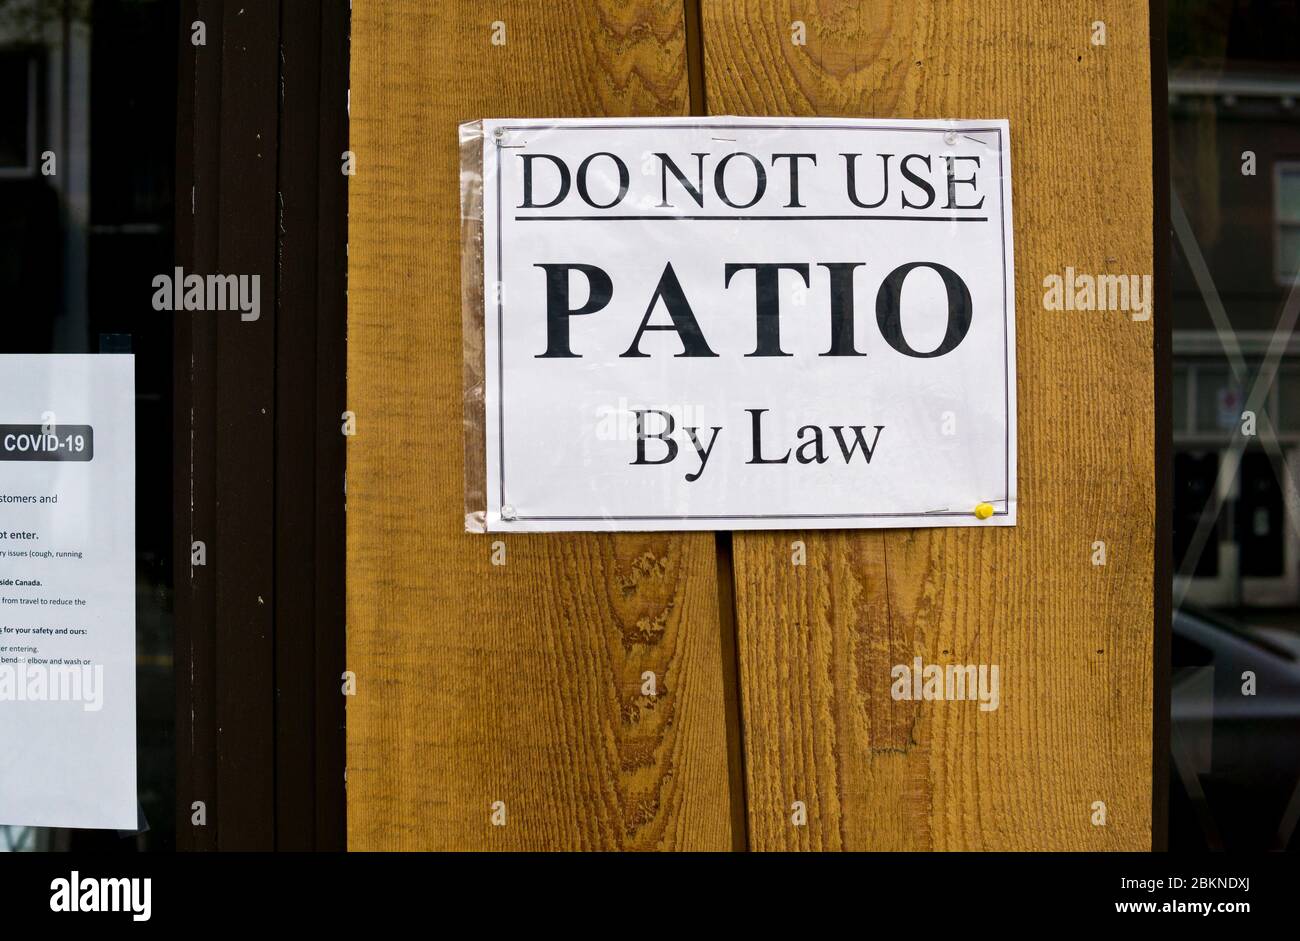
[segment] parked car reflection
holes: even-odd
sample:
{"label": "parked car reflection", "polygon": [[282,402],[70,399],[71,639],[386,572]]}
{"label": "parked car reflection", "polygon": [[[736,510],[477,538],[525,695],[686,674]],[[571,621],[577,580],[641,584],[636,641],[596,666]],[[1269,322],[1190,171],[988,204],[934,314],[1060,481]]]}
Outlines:
{"label": "parked car reflection", "polygon": [[1185,607],[1174,614],[1172,646],[1171,806],[1170,849],[1283,850],[1293,845],[1300,811],[1300,633],[1289,628],[1243,624],[1203,609]]}

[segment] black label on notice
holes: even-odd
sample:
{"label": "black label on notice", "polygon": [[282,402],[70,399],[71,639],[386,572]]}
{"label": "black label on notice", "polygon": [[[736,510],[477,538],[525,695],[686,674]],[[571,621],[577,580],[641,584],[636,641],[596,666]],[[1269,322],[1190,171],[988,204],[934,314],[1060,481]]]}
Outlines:
{"label": "black label on notice", "polygon": [[0,425],[0,461],[90,462],[93,457],[93,428],[88,425],[72,425],[60,424],[47,427],[39,424],[29,425]]}

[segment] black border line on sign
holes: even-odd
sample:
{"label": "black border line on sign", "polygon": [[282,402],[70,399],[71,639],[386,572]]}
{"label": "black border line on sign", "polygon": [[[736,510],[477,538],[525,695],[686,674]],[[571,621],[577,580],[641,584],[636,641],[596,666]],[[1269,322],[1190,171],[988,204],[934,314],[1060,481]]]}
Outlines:
{"label": "black border line on sign", "polygon": [[[614,516],[527,516],[499,517],[506,523],[522,522],[669,521],[780,520],[898,518],[970,517],[971,511],[914,511],[896,513],[676,515]],[[831,125],[750,123],[738,125],[716,124],[639,124],[535,125],[498,126],[497,131],[589,130],[595,128],[612,130],[631,129],[643,130],[667,127],[674,129],[714,130],[855,130],[950,133],[952,128],[837,124]],[[999,168],[999,215],[1003,278],[1004,374],[1004,490],[1003,509],[994,511],[994,516],[1009,516],[1010,473],[1009,334],[1007,323],[1007,272],[1006,261],[1004,146],[1001,127],[962,127],[962,133],[997,133]],[[504,379],[503,290],[497,289],[498,362],[498,460],[500,508],[506,506],[504,478]],[[496,135],[497,226],[496,231],[496,284],[503,285],[501,207],[502,150],[501,135]],[[794,216],[789,218],[797,222],[805,217]],[[664,216],[670,221],[679,217]]]}

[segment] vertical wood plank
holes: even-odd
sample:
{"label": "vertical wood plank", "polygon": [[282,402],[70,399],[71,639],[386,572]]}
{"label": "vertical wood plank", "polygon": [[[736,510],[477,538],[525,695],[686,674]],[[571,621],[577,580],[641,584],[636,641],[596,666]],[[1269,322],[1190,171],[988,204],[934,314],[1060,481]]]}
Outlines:
{"label": "vertical wood plank", "polygon": [[[707,103],[710,113],[1010,118],[1015,225],[1019,410],[1019,526],[1010,530],[947,529],[877,532],[737,534],[734,555],[751,846],[763,849],[1145,850],[1151,843],[1153,478],[1152,326],[1118,313],[1048,312],[1041,307],[1043,277],[1071,266],[1090,273],[1152,273],[1151,103],[1147,6],[1134,0],[1099,0],[1087,8],[1014,0],[984,3],[710,0],[702,5]],[[996,712],[978,712],[973,703],[897,702],[890,697],[890,668],[918,656],[928,663],[997,663],[1002,671],[1002,704]],[[791,566],[790,542],[807,543],[807,566]],[[790,805],[805,801],[809,825],[792,827]],[[1106,46],[1090,43],[1092,21],[1106,23]],[[1106,542],[1108,564],[1090,564],[1095,540]],[[1106,802],[1107,825],[1091,824],[1094,801]],[[795,20],[807,28],[807,46],[791,42]]]}
{"label": "vertical wood plank", "polygon": [[347,0],[330,0],[317,4],[287,4],[281,8],[280,109],[278,176],[276,331],[275,605],[276,847],[282,850],[340,849],[344,848],[343,702],[339,687],[344,668],[343,579],[343,472],[345,456],[340,424],[345,405],[346,185],[340,162],[346,146]]}
{"label": "vertical wood plank", "polygon": [[218,848],[225,850],[269,850],[274,848],[275,778],[266,772],[275,764],[274,691],[274,493],[275,351],[277,263],[277,178],[279,47],[279,2],[253,5],[225,4],[222,23],[221,146],[218,175],[219,237],[217,272],[260,276],[260,316],[256,322],[209,311],[205,316],[216,319],[216,518],[209,563],[217,567],[215,638],[216,719]]}
{"label": "vertical wood plank", "polygon": [[[348,703],[348,829],[351,849],[730,849],[732,839],[714,545],[710,534],[474,536],[463,533],[458,122],[486,117],[686,113],[689,101],[681,0],[427,5],[366,0],[353,6],[351,137],[359,169],[350,182],[348,393],[359,431],[348,443],[348,668],[357,674],[358,693]],[[658,674],[658,697],[640,695],[644,670]],[[507,826],[493,827],[488,816],[493,801],[505,802]],[[506,542],[506,565],[491,565],[492,542]],[[493,21],[504,23],[505,45],[492,45]]]}
{"label": "vertical wood plank", "polygon": [[[215,567],[191,565],[191,541],[212,542],[216,516],[214,443],[216,407],[215,322],[202,312],[176,313],[175,440],[178,444],[173,493],[175,512],[175,649],[177,773],[176,831],[179,850],[211,850],[216,848],[215,810],[217,800],[215,674]],[[186,0],[179,18],[176,223],[176,263],[188,271],[215,271],[218,245],[218,157],[220,150],[221,44],[193,48],[188,25],[200,19],[216,34],[221,29],[221,0]],[[199,827],[192,824],[193,803],[201,802],[212,816],[212,825]]]}
{"label": "vertical wood plank", "polygon": [[319,365],[315,356],[317,327],[317,260],[319,159],[320,5],[287,5],[281,10],[280,149],[277,172],[277,228],[275,476],[278,485],[275,503],[275,783],[276,802],[275,829],[277,849],[299,851],[313,849],[316,819],[314,795],[315,696],[314,655],[317,618],[327,613],[316,611],[315,543],[318,496],[315,487],[315,440],[319,430],[314,392]]}
{"label": "vertical wood plank", "polygon": [[345,605],[345,536],[344,495],[346,451],[340,423],[347,404],[346,356],[347,184],[341,170],[342,153],[348,148],[348,115],[350,2],[331,0],[320,5],[320,76],[318,147],[320,182],[318,193],[317,289],[315,459],[316,518],[315,531],[315,771],[315,849],[325,851],[346,850],[346,801],[344,771],[346,764],[345,708],[339,685],[346,663]]}

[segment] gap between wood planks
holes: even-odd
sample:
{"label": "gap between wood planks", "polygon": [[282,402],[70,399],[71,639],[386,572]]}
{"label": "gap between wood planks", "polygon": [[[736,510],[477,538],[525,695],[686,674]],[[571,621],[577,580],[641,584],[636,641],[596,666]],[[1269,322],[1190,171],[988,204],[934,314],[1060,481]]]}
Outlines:
{"label": "gap between wood planks", "polygon": [[[732,533],[718,530],[715,534],[715,552],[723,682],[726,693],[725,718],[733,851],[749,851],[747,786],[739,659],[738,627],[735,604],[735,577],[733,564]],[[707,116],[707,102],[704,76],[702,0],[683,0],[690,114],[697,116]]]}

